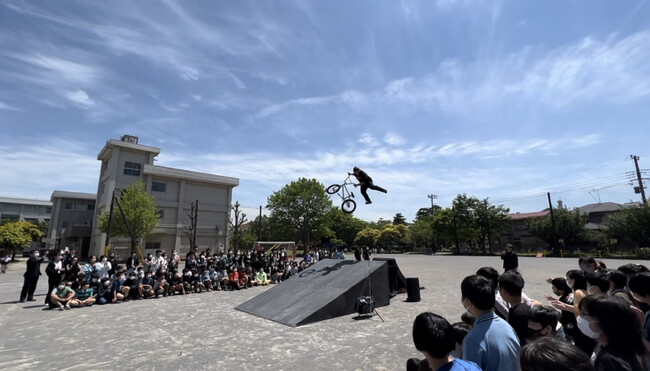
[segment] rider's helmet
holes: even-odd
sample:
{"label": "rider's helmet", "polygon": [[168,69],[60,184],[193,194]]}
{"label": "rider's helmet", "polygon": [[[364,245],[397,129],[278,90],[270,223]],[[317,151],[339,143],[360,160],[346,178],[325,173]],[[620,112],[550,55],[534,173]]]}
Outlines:
{"label": "rider's helmet", "polygon": [[353,169],[353,172],[359,171],[359,167],[355,166]]}

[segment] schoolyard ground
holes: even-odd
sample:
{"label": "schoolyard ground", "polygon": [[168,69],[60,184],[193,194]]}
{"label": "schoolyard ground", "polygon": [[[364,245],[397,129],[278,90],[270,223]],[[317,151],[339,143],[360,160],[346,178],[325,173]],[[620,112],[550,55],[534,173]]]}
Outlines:
{"label": "schoolyard ground", "polygon": [[[215,292],[137,301],[64,311],[42,310],[48,277],[41,276],[36,293],[37,302],[18,303],[25,261],[11,264],[7,274],[0,275],[0,369],[7,370],[243,370],[404,370],[407,358],[421,355],[412,346],[411,329],[412,321],[420,312],[429,311],[445,316],[452,323],[458,321],[464,310],[460,302],[460,281],[483,266],[492,266],[502,272],[500,257],[424,255],[377,255],[394,258],[406,277],[418,277],[422,289],[420,302],[405,302],[406,294],[396,295],[388,306],[377,308],[385,323],[377,316],[355,321],[354,314],[295,328],[290,327],[235,310],[235,306],[274,286],[253,288],[232,292]],[[552,293],[545,279],[549,276],[563,276],[568,269],[577,269],[577,259],[543,258],[520,258],[520,268],[525,280],[525,292],[531,297],[546,303],[543,295]],[[604,260],[608,267],[612,269],[632,261],[647,265],[646,261]],[[327,287],[314,287],[314,290],[327,290]]]}

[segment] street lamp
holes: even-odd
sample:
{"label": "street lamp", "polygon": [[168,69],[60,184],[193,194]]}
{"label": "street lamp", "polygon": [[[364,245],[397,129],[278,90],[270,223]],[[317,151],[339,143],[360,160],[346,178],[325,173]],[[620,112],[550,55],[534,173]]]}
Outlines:
{"label": "street lamp", "polygon": [[438,199],[438,196],[434,194],[429,194],[428,197],[431,201],[431,207],[432,227],[432,249],[434,253],[435,251],[435,240],[435,231],[433,219],[434,215],[434,199]]}

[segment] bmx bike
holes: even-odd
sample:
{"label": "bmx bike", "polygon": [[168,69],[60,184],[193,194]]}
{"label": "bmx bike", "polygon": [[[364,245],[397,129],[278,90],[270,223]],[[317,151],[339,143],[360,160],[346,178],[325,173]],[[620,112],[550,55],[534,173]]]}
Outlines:
{"label": "bmx bike", "polygon": [[342,184],[334,184],[327,187],[326,192],[329,194],[337,194],[342,198],[341,210],[346,213],[352,213],[356,208],[356,203],[353,199],[355,195],[346,188],[351,185],[354,186],[354,183],[350,180],[350,176],[349,174]]}

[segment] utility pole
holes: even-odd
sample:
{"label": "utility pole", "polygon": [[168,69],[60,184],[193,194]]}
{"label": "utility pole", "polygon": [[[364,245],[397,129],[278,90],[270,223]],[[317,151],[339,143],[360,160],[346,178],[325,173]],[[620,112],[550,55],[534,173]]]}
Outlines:
{"label": "utility pole", "polygon": [[115,191],[113,191],[111,198],[111,202],[109,212],[109,216],[108,223],[106,240],[105,245],[104,255],[107,256],[109,255],[110,245],[110,238],[112,222],[114,206],[115,195]]}
{"label": "utility pole", "polygon": [[646,198],[640,170],[639,168],[638,161],[640,159],[639,156],[634,155],[630,155],[630,157],[634,160],[636,171],[638,183],[638,187],[642,198],[643,205],[645,206],[647,202]]}
{"label": "utility pole", "polygon": [[438,199],[438,196],[434,194],[429,194],[428,197],[431,201],[431,207],[432,227],[432,252],[435,253],[437,249],[436,248],[436,244],[434,218],[434,199]]}
{"label": "utility pole", "polygon": [[258,234],[258,241],[261,241],[262,239],[262,207],[260,204],[259,213],[259,217]]}
{"label": "utility pole", "polygon": [[[193,243],[196,245],[197,224],[198,214],[198,200],[196,200],[193,210]],[[192,248],[194,247],[193,245]]]}
{"label": "utility pole", "polygon": [[455,207],[453,205],[452,208],[452,214],[454,233],[455,243],[458,254],[460,254],[460,253],[457,230],[456,219]]}
{"label": "utility pole", "polygon": [[553,212],[553,208],[551,200],[550,192],[547,192],[547,195],[549,204],[551,220],[552,234],[554,250],[554,254],[557,254],[558,248],[558,242],[556,232],[556,227]]}

